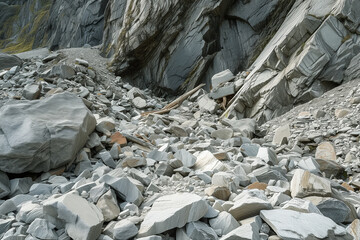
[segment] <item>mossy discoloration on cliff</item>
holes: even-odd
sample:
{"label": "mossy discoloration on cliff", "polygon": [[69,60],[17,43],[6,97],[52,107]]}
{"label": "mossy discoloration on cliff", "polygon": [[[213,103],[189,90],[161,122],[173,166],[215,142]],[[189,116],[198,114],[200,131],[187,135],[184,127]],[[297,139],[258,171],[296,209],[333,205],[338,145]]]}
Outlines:
{"label": "mossy discoloration on cliff", "polygon": [[[0,33],[0,48],[3,52],[12,53],[17,53],[26,51],[30,50],[34,48],[34,42],[40,28],[44,26],[47,21],[49,17],[49,13],[52,1],[50,0],[41,0],[37,2],[36,1],[32,2],[29,9],[33,15],[33,20],[25,25],[26,26],[21,26],[19,15],[21,10],[21,6],[10,6],[11,8],[15,8],[16,10],[15,14],[6,21],[2,25]],[[47,36],[46,34],[42,37],[42,41],[39,46],[45,46],[47,41]],[[36,3],[41,7],[36,12]]]}

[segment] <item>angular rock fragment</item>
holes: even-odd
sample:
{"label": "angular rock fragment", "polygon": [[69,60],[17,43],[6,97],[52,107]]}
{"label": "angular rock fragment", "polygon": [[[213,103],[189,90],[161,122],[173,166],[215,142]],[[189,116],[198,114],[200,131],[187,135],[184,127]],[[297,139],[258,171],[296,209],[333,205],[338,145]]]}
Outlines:
{"label": "angular rock fragment", "polygon": [[293,179],[292,177],[290,188],[292,198],[296,197],[300,197],[300,198],[308,196],[330,196],[332,194],[330,180],[315,175],[310,173],[310,172],[300,169],[296,169],[294,172]]}
{"label": "angular rock fragment", "polygon": [[119,240],[126,239],[130,239],[137,235],[138,231],[138,229],[133,222],[130,221],[126,219],[124,219],[115,224],[113,231],[113,239]]}
{"label": "angular rock fragment", "polygon": [[329,142],[322,142],[316,149],[315,158],[318,159],[335,161],[336,159],[336,152],[334,146]]}
{"label": "angular rock fragment", "polygon": [[138,237],[143,237],[161,233],[174,228],[179,228],[184,227],[186,223],[196,221],[198,220],[206,214],[208,210],[208,204],[198,196],[194,194],[186,193],[179,194],[167,195],[159,198],[155,201],[151,210],[146,215],[144,220],[141,224],[139,232]]}
{"label": "angular rock fragment", "polygon": [[240,225],[232,215],[224,211],[225,212],[222,212],[215,218],[209,220],[209,223],[212,228],[221,232],[221,235],[225,235],[237,228],[241,226]]}
{"label": "angular rock fragment", "polygon": [[234,79],[235,77],[232,72],[228,69],[225,70],[216,74],[211,78],[212,86],[214,88],[221,84],[222,83],[228,82]]}
{"label": "angular rock fragment", "polygon": [[31,236],[36,238],[43,239],[58,239],[58,237],[54,230],[55,226],[46,220],[44,219],[37,218],[32,222],[27,230],[27,233],[31,234]]}
{"label": "angular rock fragment", "polygon": [[110,190],[100,197],[96,204],[96,205],[101,211],[103,215],[105,223],[106,222],[107,222],[117,218],[120,213],[120,209],[117,201],[116,196],[113,190]]}
{"label": "angular rock fragment", "polygon": [[227,167],[215,157],[214,156],[211,152],[207,151],[202,151],[197,157],[196,164],[195,162],[194,168],[195,170],[210,171],[218,170],[219,171],[223,171],[227,169]]}
{"label": "angular rock fragment", "polygon": [[193,167],[196,161],[196,157],[192,154],[184,149],[182,149],[178,151],[174,154],[174,157],[180,160],[182,160],[181,161],[185,167]]}
{"label": "angular rock fragment", "polygon": [[23,91],[22,95],[25,99],[30,100],[38,99],[40,96],[41,91],[42,87],[40,84],[28,84],[30,85],[26,85]]}
{"label": "angular rock fragment", "polygon": [[277,128],[275,131],[275,132],[272,143],[276,145],[281,145],[288,141],[288,139],[290,136],[290,126],[287,124],[286,124],[282,126]]}
{"label": "angular rock fragment", "polygon": [[217,240],[218,238],[216,232],[205,223],[200,221],[193,221],[195,222],[191,222],[186,225],[186,232],[187,236],[191,239],[202,239]]}

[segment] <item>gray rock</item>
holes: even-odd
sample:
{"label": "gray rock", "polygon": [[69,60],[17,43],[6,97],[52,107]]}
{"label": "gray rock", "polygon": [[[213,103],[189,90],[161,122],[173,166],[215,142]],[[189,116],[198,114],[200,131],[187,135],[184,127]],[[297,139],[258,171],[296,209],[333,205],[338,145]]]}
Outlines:
{"label": "gray rock", "polygon": [[253,157],[257,156],[258,152],[259,152],[260,146],[257,144],[252,144],[246,143],[241,145],[241,150],[244,155],[248,157]]}
{"label": "gray rock", "polygon": [[318,208],[310,201],[305,199],[298,198],[294,198],[292,199],[282,206],[282,209],[289,210],[306,213],[314,213],[322,215],[322,214]]}
{"label": "gray rock", "polygon": [[23,62],[20,58],[14,55],[10,55],[5,53],[0,53],[0,70],[7,68],[10,68],[14,66],[21,66]]}
{"label": "gray rock", "polygon": [[16,215],[16,220],[19,221],[30,224],[31,223],[36,219],[38,218],[40,219],[44,218],[44,216],[43,207],[39,204],[28,201],[29,202],[25,202],[20,206]]}
{"label": "gray rock", "polygon": [[235,94],[235,84],[233,83],[229,83],[231,84],[226,84],[225,86],[219,87],[215,89],[213,89],[209,95],[212,99],[219,99],[223,97]]}
{"label": "gray rock", "polygon": [[196,164],[195,162],[194,168],[195,170],[208,171],[215,171],[213,170],[223,171],[227,169],[227,167],[214,156],[211,152],[207,151],[202,151],[197,157]]}
{"label": "gray rock", "polygon": [[212,86],[214,88],[215,88],[219,85],[223,83],[228,82],[234,79],[235,77],[232,72],[228,69],[225,70],[216,74],[211,78]]}
{"label": "gray rock", "polygon": [[13,197],[19,194],[25,194],[29,193],[30,188],[33,183],[32,179],[29,177],[25,177],[27,178],[15,178],[10,180],[10,191],[11,191],[9,196],[12,197]]}
{"label": "gray rock", "polygon": [[32,100],[37,99],[41,96],[40,95],[42,87],[40,84],[28,84],[30,85],[26,85],[24,89],[22,94],[25,99]]}
{"label": "gray rock", "polygon": [[185,167],[189,167],[190,168],[194,166],[196,161],[196,157],[192,154],[184,149],[180,149],[182,150],[178,150],[174,155],[174,157],[180,160],[182,160],[181,161]]}
{"label": "gray rock", "polygon": [[15,173],[32,172],[46,172],[51,169],[59,167],[69,163],[75,159],[77,154],[85,144],[88,136],[95,129],[95,119],[79,98],[72,94],[68,93],[60,93],[46,99],[20,102],[7,105],[0,109],[0,116],[1,120],[0,125],[0,169],[5,172]]}
{"label": "gray rock", "polygon": [[195,222],[191,222],[186,225],[186,232],[187,236],[191,239],[209,239],[214,240],[218,239],[216,232],[205,223],[200,221],[193,221]]}
{"label": "gray rock", "polygon": [[4,198],[5,197],[10,194],[11,190],[10,189],[10,182],[8,177],[7,174],[1,171],[0,172],[0,199]]}
{"label": "gray rock", "polygon": [[96,205],[101,211],[105,222],[108,222],[116,218],[117,218],[120,213],[120,209],[117,201],[116,196],[113,190],[110,190],[100,197],[96,204]]}
{"label": "gray rock", "polygon": [[247,240],[260,240],[260,236],[259,233],[260,229],[257,223],[253,222],[254,223],[250,223],[244,224],[241,226],[235,229],[222,237],[221,240],[234,240],[238,239]]}
{"label": "gray rock", "polygon": [[231,139],[229,138],[233,137],[233,133],[234,131],[230,128],[224,128],[216,130],[211,133],[211,137],[223,140]]}
{"label": "gray rock", "polygon": [[216,102],[208,97],[209,96],[205,95],[199,99],[198,102],[200,110],[209,112],[210,113],[215,113],[218,108],[218,106]]}
{"label": "gray rock", "polygon": [[61,78],[66,79],[73,77],[75,74],[75,72],[73,68],[67,65],[61,64],[62,65],[57,65],[51,68],[50,76],[56,76]]}
{"label": "gray rock", "polygon": [[114,168],[116,168],[116,163],[112,157],[110,153],[111,152],[105,151],[103,151],[99,153],[99,155],[101,159],[104,163],[106,165],[109,167]]}
{"label": "gray rock", "polygon": [[241,226],[240,225],[232,215],[224,211],[225,212],[222,212],[215,218],[209,220],[209,223],[212,228],[220,232],[222,234],[220,235],[225,235],[237,228]]}
{"label": "gray rock", "polygon": [[26,232],[30,234],[34,237],[36,238],[43,239],[58,239],[58,237],[54,230],[55,226],[46,220],[37,218],[32,222]]}
{"label": "gray rock", "polygon": [[[284,239],[310,239],[314,237],[319,239],[323,239],[331,236],[340,239],[351,239],[351,237],[344,228],[338,225],[329,218],[318,214],[310,213],[302,213],[290,210],[275,209],[277,210],[264,210],[259,213],[261,217],[276,233],[280,237]],[[301,228],[297,227],[301,225]]]}
{"label": "gray rock", "polygon": [[275,130],[275,131],[273,139],[273,144],[278,145],[282,145],[282,144],[287,142],[290,136],[290,126],[287,124],[284,125],[279,127]]}
{"label": "gray rock", "polygon": [[137,98],[132,99],[132,102],[135,107],[141,109],[145,108],[147,104],[146,101],[147,100],[145,100],[140,97],[135,97]]}
{"label": "gray rock", "polygon": [[352,235],[354,238],[355,239],[359,239],[360,235],[360,221],[359,219],[355,219],[346,229],[348,233]]}
{"label": "gray rock", "polygon": [[32,195],[50,195],[52,194],[53,186],[52,186],[48,184],[38,183],[32,184],[29,190],[29,194]]}
{"label": "gray rock", "polygon": [[278,164],[278,160],[275,151],[269,148],[264,147],[260,147],[256,156],[257,157],[258,157],[265,161],[267,164],[272,165],[276,165]]}
{"label": "gray rock", "polygon": [[66,231],[69,236],[74,239],[81,239],[96,240],[100,236],[104,219],[102,214],[100,210],[94,205],[90,203],[83,198],[73,193],[69,193],[59,197],[46,200],[43,204],[44,206],[44,213],[52,219],[60,220],[64,222]]}
{"label": "gray rock", "polygon": [[138,237],[143,237],[161,233],[176,227],[179,228],[184,227],[186,223],[196,221],[198,220],[206,214],[208,210],[208,204],[198,196],[194,194],[186,193],[179,194],[167,195],[159,198],[155,201],[151,210],[146,215],[144,220],[141,224],[139,232]]}
{"label": "gray rock", "polygon": [[138,231],[138,229],[133,222],[130,221],[126,219],[124,219],[115,224],[113,232],[113,238],[119,240],[123,240],[130,239],[137,235]]}

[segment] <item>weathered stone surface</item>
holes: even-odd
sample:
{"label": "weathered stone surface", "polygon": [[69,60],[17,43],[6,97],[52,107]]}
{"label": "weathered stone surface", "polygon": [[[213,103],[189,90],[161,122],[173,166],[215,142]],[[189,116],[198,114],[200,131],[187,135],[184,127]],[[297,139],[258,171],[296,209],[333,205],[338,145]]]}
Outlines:
{"label": "weathered stone surface", "polygon": [[[350,235],[346,231],[344,228],[338,225],[330,219],[324,216],[318,214],[310,213],[302,213],[290,210],[275,209],[277,210],[264,210],[260,212],[260,216],[276,233],[280,237],[284,239],[310,239],[314,237],[322,239],[332,236],[336,238],[343,239],[351,239]],[[300,228],[297,226],[303,226]]]}
{"label": "weathered stone surface", "polygon": [[67,233],[70,237],[74,239],[78,239],[95,240],[100,236],[104,219],[102,214],[100,210],[94,205],[90,203],[83,198],[73,193],[69,193],[60,197],[47,200],[44,204],[44,213],[50,216],[54,219],[61,220],[65,222],[65,228]]}
{"label": "weathered stone surface", "polygon": [[125,239],[130,239],[137,235],[138,231],[138,229],[133,222],[130,221],[126,219],[124,219],[115,224],[113,234],[113,238],[118,240]]}
{"label": "weathered stone surface", "polygon": [[300,169],[298,169],[294,171],[293,179],[292,177],[290,188],[292,198],[296,197],[300,197],[300,198],[313,195],[316,196],[330,196],[332,192],[331,189],[330,181],[327,179],[314,175],[307,171]]}
{"label": "weathered stone surface", "polygon": [[227,234],[220,239],[223,240],[234,240],[238,239],[247,240],[260,240],[260,236],[259,233],[260,229],[258,225],[255,222],[251,223],[245,224],[235,229]]}
{"label": "weathered stone surface", "polygon": [[218,106],[216,102],[208,97],[209,96],[205,95],[198,100],[199,108],[204,111],[206,111],[210,113],[215,113],[218,108]]}
{"label": "weathered stone surface", "polygon": [[220,139],[225,140],[230,139],[233,135],[233,130],[230,128],[222,128],[224,129],[219,129],[214,131],[211,133],[211,137]]}
{"label": "weathered stone surface", "polygon": [[148,236],[161,233],[176,227],[180,228],[186,225],[186,223],[199,220],[202,217],[207,213],[208,209],[207,203],[198,196],[193,194],[185,193],[181,194],[169,195],[161,197],[155,201],[152,208],[145,218],[140,227],[138,237]]}
{"label": "weathered stone surface", "polygon": [[205,223],[200,221],[194,221],[196,222],[191,222],[186,225],[186,232],[187,236],[191,239],[207,239],[216,240],[219,238],[218,237],[215,231]]}
{"label": "weathered stone surface", "polygon": [[1,171],[0,172],[0,199],[4,198],[5,197],[9,194],[10,194],[10,182],[8,177],[7,174]]}
{"label": "weathered stone surface", "polygon": [[70,78],[74,76],[75,74],[75,72],[73,68],[67,65],[66,65],[60,64],[62,65],[57,65],[52,68],[50,74],[52,76],[57,76],[64,79]]}
{"label": "weathered stone surface", "polygon": [[227,169],[227,167],[215,157],[214,156],[211,152],[207,151],[202,151],[197,157],[196,164],[195,162],[194,168],[195,170],[210,171],[214,171],[215,169],[219,171],[223,171]]}
{"label": "weathered stone surface", "polygon": [[20,58],[14,55],[12,55],[4,53],[0,53],[0,70],[7,68],[10,68],[14,66],[21,66],[23,62]]}
{"label": "weathered stone surface", "polygon": [[174,154],[174,157],[180,160],[182,160],[181,161],[185,167],[192,167],[194,166],[196,161],[196,157],[192,154],[184,149],[182,149],[178,151]]}
{"label": "weathered stone surface", "polygon": [[212,196],[222,200],[227,201],[231,193],[230,191],[227,187],[219,186],[212,186],[205,189],[205,194],[209,195],[207,196]]}
{"label": "weathered stone surface", "polygon": [[315,157],[316,159],[329,160],[335,161],[336,159],[336,152],[334,146],[329,142],[324,142],[320,144],[316,149]]}
{"label": "weathered stone surface", "polygon": [[31,100],[38,99],[40,96],[41,91],[42,87],[41,85],[37,84],[28,84],[30,85],[26,85],[24,89],[22,94],[25,99]]}
{"label": "weathered stone surface", "polygon": [[212,87],[215,88],[219,85],[226,82],[233,80],[235,77],[232,72],[228,69],[227,69],[223,71],[214,75],[211,79]]}
{"label": "weathered stone surface", "polygon": [[280,145],[287,141],[287,140],[290,136],[290,126],[287,124],[284,125],[276,129],[275,132],[273,139],[273,144]]}
{"label": "weathered stone surface", "polygon": [[96,204],[96,205],[101,211],[104,218],[104,221],[107,222],[117,218],[120,213],[120,209],[117,201],[116,196],[113,190],[110,190],[100,197]]}
{"label": "weathered stone surface", "polygon": [[31,234],[32,237],[42,239],[58,239],[58,237],[54,230],[55,226],[46,220],[37,218],[32,222],[26,232],[30,234]]}
{"label": "weathered stone surface", "polygon": [[355,219],[346,229],[349,234],[355,238],[353,239],[359,239],[360,237],[360,221],[359,219]]}
{"label": "weathered stone surface", "polygon": [[78,152],[84,146],[88,136],[95,128],[95,119],[79,98],[72,94],[68,93],[62,93],[43,100],[27,101],[7,105],[1,108],[0,113],[0,147],[1,151],[0,156],[0,169],[5,172],[16,173],[29,172],[45,172],[51,169],[65,165],[74,160]]}
{"label": "weathered stone surface", "polygon": [[321,214],[320,210],[310,201],[305,199],[297,198],[293,198],[285,204],[282,208],[283,209],[287,210],[291,210],[299,212],[308,213],[312,213]]}
{"label": "weathered stone surface", "polygon": [[221,212],[217,217],[209,220],[209,223],[212,228],[216,230],[220,231],[221,235],[225,235],[237,228],[241,226],[240,225],[232,215],[226,212]]}

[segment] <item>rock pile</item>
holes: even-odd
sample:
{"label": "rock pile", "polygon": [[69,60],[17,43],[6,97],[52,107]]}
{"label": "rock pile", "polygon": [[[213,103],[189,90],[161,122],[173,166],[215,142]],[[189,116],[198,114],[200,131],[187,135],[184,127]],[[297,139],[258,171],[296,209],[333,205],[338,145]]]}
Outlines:
{"label": "rock pile", "polygon": [[[201,89],[183,101],[181,105],[164,114],[144,113],[162,109],[168,104],[168,100],[153,96],[150,90],[140,90],[107,73],[105,67],[84,56],[80,59],[71,58],[69,52],[63,51],[42,59],[32,58],[14,70],[8,69],[0,72],[0,168],[0,239],[7,239],[132,239],[290,239],[359,239],[360,227],[360,155],[359,140],[360,84],[356,80],[325,94],[322,98],[296,108],[283,117],[259,126],[251,119],[220,119],[219,105],[214,99],[214,92],[209,94]],[[218,83],[217,90],[236,83],[232,74],[227,71],[214,76],[213,83]],[[84,51],[97,51],[92,49],[74,49],[78,56]]]}

